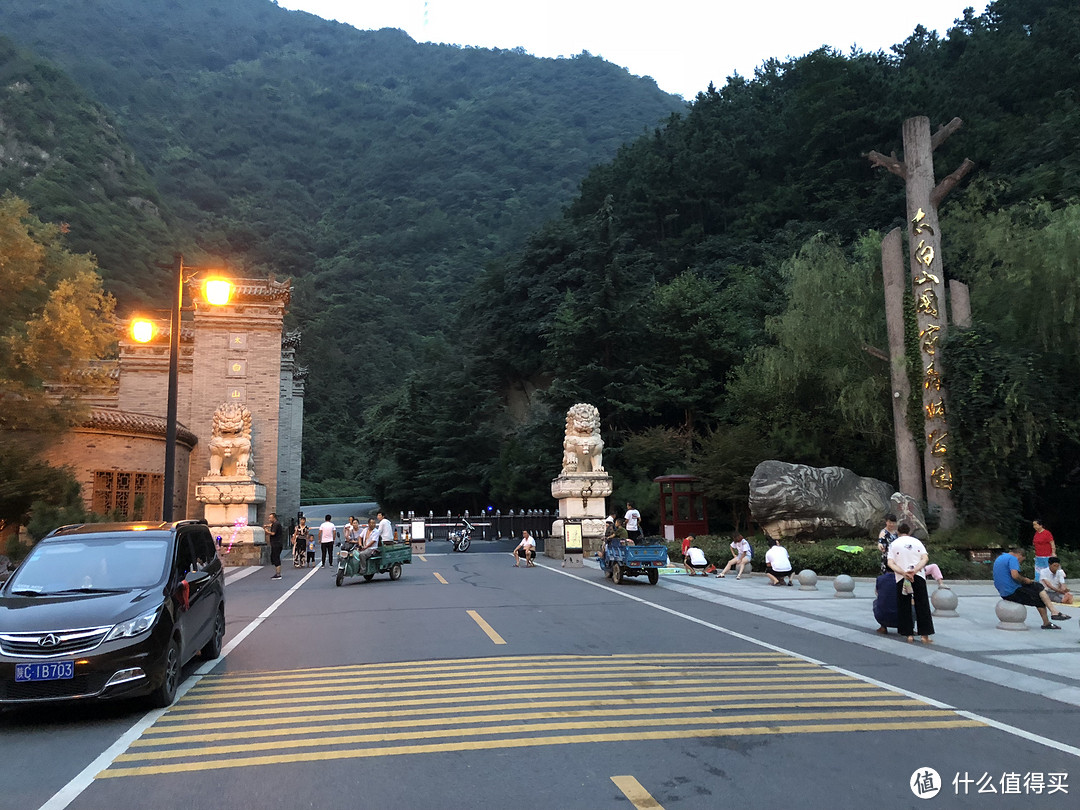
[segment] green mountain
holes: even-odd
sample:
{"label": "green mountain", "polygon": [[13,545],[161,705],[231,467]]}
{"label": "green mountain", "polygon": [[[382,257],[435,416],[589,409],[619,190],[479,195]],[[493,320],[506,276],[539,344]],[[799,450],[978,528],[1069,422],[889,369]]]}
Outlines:
{"label": "green mountain", "polygon": [[[354,448],[366,409],[420,361],[424,340],[445,330],[469,284],[486,263],[522,245],[527,235],[570,201],[590,166],[611,158],[621,144],[650,129],[686,104],[642,78],[586,53],[570,59],[538,59],[521,52],[417,44],[399,30],[363,31],[278,7],[268,0],[27,0],[0,4],[0,29],[20,46],[56,63],[109,112],[117,132],[130,145],[160,197],[159,209],[176,235],[176,246],[200,263],[214,262],[297,278],[293,315],[306,336],[303,354],[310,365],[305,471],[316,478],[361,476],[365,463]],[[98,252],[107,278],[123,300],[138,299],[140,284],[155,296],[162,272],[154,266],[173,252],[148,239],[149,256]],[[122,230],[115,218],[104,214],[95,223],[100,230]],[[24,195],[35,205],[44,204],[29,186]]]}
{"label": "green mountain", "polygon": [[[527,392],[538,385],[550,411],[536,410],[507,431],[497,463],[486,466],[488,492],[512,480],[512,493],[540,498],[551,472],[541,449],[557,441],[559,414],[582,399],[599,406],[613,451],[604,455],[620,486],[643,502],[652,475],[696,470],[739,517],[752,467],[765,458],[847,467],[895,481],[888,364],[866,350],[885,347],[879,235],[904,224],[903,182],[868,162],[866,152],[901,153],[900,126],[908,116],[928,115],[935,129],[958,116],[965,123],[934,155],[939,182],[969,157],[978,168],[941,206],[945,271],[970,285],[976,326],[946,344],[958,502],[967,521],[1024,529],[1023,513],[1056,513],[1067,523],[1065,505],[1080,496],[1080,389],[1068,368],[1079,360],[1080,204],[1080,15],[1072,0],[997,0],[980,16],[969,10],[944,39],[920,29],[890,53],[844,54],[826,48],[786,62],[768,60],[750,81],[737,77],[698,96],[690,110],[592,170],[564,215],[533,236],[525,250],[487,269],[475,294],[494,303],[482,313],[476,354],[500,390]],[[436,457],[443,440],[434,439],[428,458]],[[400,432],[412,424],[402,412]]]}
{"label": "green mountain", "polygon": [[16,48],[10,41],[0,36],[0,189],[32,201],[37,214],[45,221],[65,223],[68,244],[73,251],[94,253],[113,292],[127,298],[148,294],[166,297],[165,289],[144,288],[154,277],[154,259],[168,257],[177,242],[162,212],[162,200],[147,171],[117,130],[115,118],[57,67]]}
{"label": "green mountain", "polygon": [[483,261],[517,243],[570,198],[590,165],[613,155],[618,146],[684,106],[680,99],[660,92],[654,83],[587,54],[572,59],[542,60],[517,52],[416,44],[400,30],[363,31],[278,7],[268,0],[194,0],[30,0],[0,7],[0,27],[11,39],[58,64],[114,114],[119,128],[201,248],[238,263],[253,263],[301,277],[322,269],[319,262],[346,261],[349,275],[400,273],[448,282],[470,278]]}
{"label": "green mountain", "polygon": [[[334,488],[336,479],[355,480],[392,508],[526,507],[546,503],[566,406],[584,400],[600,407],[617,498],[653,503],[653,474],[697,471],[737,526],[745,521],[746,480],[764,458],[846,466],[887,479],[894,476],[888,366],[873,353],[884,346],[879,235],[904,221],[902,182],[868,163],[866,151],[899,152],[902,120],[927,114],[935,127],[959,116],[965,123],[934,155],[939,180],[969,157],[977,167],[942,205],[944,267],[949,277],[970,283],[975,324],[942,345],[952,419],[957,502],[966,520],[1022,536],[1023,517],[1039,512],[1060,527],[1080,493],[1080,340],[1080,125],[1080,19],[1073,0],[995,0],[980,16],[969,10],[943,38],[919,29],[888,53],[842,53],[826,48],[788,61],[766,60],[752,79],[735,77],[686,104],[590,55],[543,61],[518,52],[419,45],[398,31],[362,32],[258,1],[25,0],[0,6],[0,27],[13,41],[67,70],[147,171],[150,199],[179,246],[235,265],[296,276],[294,317],[305,332],[304,361],[311,364],[305,430],[305,477]],[[153,281],[153,259],[107,270],[114,284]],[[47,115],[17,137],[35,144],[49,126]],[[29,189],[37,170],[23,166],[14,180]]]}

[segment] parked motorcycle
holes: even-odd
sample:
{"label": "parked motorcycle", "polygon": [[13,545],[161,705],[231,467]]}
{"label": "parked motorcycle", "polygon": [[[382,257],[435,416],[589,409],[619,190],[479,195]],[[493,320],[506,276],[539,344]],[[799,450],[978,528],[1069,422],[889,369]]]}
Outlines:
{"label": "parked motorcycle", "polygon": [[467,520],[464,520],[464,528],[456,529],[449,532],[449,539],[453,546],[454,552],[462,552],[467,551],[471,543],[471,536],[475,527]]}

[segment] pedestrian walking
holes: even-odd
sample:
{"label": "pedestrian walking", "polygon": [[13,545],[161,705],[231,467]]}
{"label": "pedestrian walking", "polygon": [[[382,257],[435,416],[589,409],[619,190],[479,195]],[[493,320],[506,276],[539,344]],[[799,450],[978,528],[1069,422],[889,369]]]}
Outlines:
{"label": "pedestrian walking", "polygon": [[320,567],[326,567],[328,563],[332,566],[334,562],[334,543],[338,536],[338,529],[332,521],[332,516],[327,514],[324,521],[319,528],[319,542],[321,550],[321,563]]}
{"label": "pedestrian walking", "polygon": [[1040,517],[1032,521],[1032,525],[1035,532],[1033,542],[1035,556],[1034,563],[1034,581],[1038,584],[1041,580],[1043,571],[1049,569],[1049,558],[1057,554],[1055,541],[1050,531],[1045,528]]}
{"label": "pedestrian walking", "polygon": [[313,542],[312,530],[308,527],[305,515],[300,515],[298,522],[291,539],[294,551],[294,567],[299,568],[306,568],[308,563],[308,546],[309,540]]}

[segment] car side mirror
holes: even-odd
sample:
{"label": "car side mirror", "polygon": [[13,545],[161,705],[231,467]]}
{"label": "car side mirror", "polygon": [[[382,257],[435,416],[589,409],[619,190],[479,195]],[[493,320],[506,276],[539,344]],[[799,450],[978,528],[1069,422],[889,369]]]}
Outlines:
{"label": "car side mirror", "polygon": [[185,582],[187,582],[189,586],[196,586],[201,584],[210,578],[210,574],[205,571],[190,571],[185,577]]}

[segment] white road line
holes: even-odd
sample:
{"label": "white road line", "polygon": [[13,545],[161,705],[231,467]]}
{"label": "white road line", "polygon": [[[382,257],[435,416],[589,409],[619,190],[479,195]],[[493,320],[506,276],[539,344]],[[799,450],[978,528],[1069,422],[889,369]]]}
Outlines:
{"label": "white road line", "polygon": [[234,568],[226,573],[226,586],[260,570],[264,570],[262,566],[246,566]]}
{"label": "white road line", "polygon": [[1054,750],[1080,757],[1080,748],[1064,745],[1055,740],[1007,725],[978,714],[960,710],[955,707],[924,695],[838,667],[794,651],[763,641],[681,612],[665,606],[656,604],[618,588],[594,581],[560,569],[547,566],[540,567],[602,589],[612,594],[623,597],[671,615],[761,647],[788,655],[826,668],[880,688],[918,700],[941,709],[953,711],[959,715],[1012,735],[1034,742]]}
{"label": "white road line", "polygon": [[[92,784],[98,773],[106,769],[136,740],[169,709],[154,709],[141,718],[108,748],[41,806],[40,810],[63,810]],[[273,613],[301,586],[321,569],[314,568],[251,622],[224,647],[219,658],[204,663],[180,687],[177,694],[177,701],[216,666],[266,619]],[[226,578],[227,583],[248,575],[244,573]],[[261,569],[252,566],[248,573]]]}

